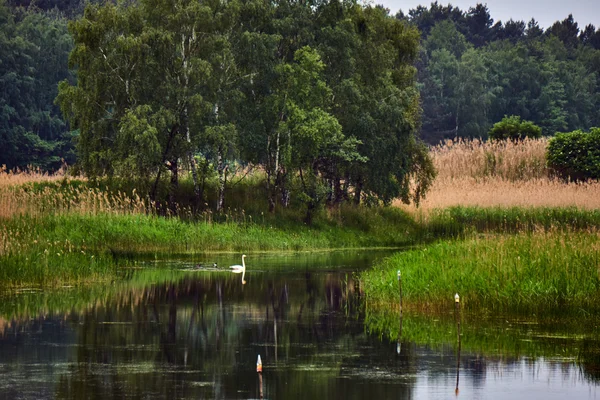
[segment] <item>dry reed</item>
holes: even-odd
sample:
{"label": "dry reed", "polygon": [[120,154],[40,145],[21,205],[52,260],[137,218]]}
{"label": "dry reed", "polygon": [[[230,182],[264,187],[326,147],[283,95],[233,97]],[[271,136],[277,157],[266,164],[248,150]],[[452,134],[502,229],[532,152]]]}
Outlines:
{"label": "dry reed", "polygon": [[492,177],[510,181],[517,181],[546,178],[548,174],[546,163],[546,148],[548,144],[548,139],[543,138],[539,139],[526,139],[520,142],[506,141],[490,141],[486,142],[479,140],[449,140],[433,148],[431,154],[440,179],[469,177],[476,178]]}
{"label": "dry reed", "polygon": [[[4,165],[0,169],[0,219],[9,218],[20,215],[39,216],[50,214],[58,214],[71,213],[96,215],[100,213],[119,214],[127,214],[144,213],[150,208],[147,200],[141,198],[135,191],[130,195],[123,192],[109,193],[98,188],[91,188],[86,185],[78,186],[70,184],[76,180],[81,181],[86,179],[80,177],[74,178],[67,174],[66,168],[62,168],[57,172],[50,174],[37,169],[17,170],[7,170]],[[49,184],[35,189],[33,184]]]}
{"label": "dry reed", "polygon": [[23,170],[18,169],[14,170],[8,170],[4,164],[0,168],[0,188],[7,187],[12,187],[25,184],[44,182],[58,182],[66,179],[68,180],[72,179],[68,175],[66,166],[53,173],[47,173],[38,168],[30,168]]}
{"label": "dry reed", "polygon": [[469,141],[463,140],[449,141],[431,149],[431,153],[438,175],[431,189],[418,209],[413,206],[407,206],[397,202],[398,206],[412,212],[420,212],[426,215],[429,211],[453,206],[506,207],[569,207],[573,206],[584,209],[600,209],[600,183],[596,181],[582,183],[566,182],[549,177],[545,159],[547,139],[541,139],[528,139],[522,142],[485,142],[478,140]]}

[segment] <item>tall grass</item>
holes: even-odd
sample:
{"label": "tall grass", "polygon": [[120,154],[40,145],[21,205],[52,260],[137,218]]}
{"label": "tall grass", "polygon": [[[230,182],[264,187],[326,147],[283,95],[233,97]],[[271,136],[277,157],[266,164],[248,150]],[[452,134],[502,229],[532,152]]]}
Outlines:
{"label": "tall grass", "polygon": [[471,239],[461,242],[444,241],[426,247],[397,254],[372,270],[364,273],[362,279],[369,302],[388,306],[396,304],[398,297],[396,271],[401,270],[404,299],[409,308],[442,308],[455,293],[459,293],[466,308],[477,309],[546,312],[573,312],[584,313],[600,311],[600,235],[596,232],[571,232],[551,231],[542,233],[526,234],[522,233],[513,236],[495,235]]}
{"label": "tall grass", "polygon": [[14,170],[8,170],[4,164],[0,168],[0,187],[14,186],[33,183],[36,182],[53,182],[72,179],[68,175],[66,166],[53,173],[45,172],[38,168],[33,168],[22,170],[18,169]]}
{"label": "tall grass", "polygon": [[551,177],[548,173],[545,156],[548,139],[527,139],[521,142],[502,141],[488,142],[477,140],[448,141],[432,149],[430,153],[433,159],[438,175],[431,189],[418,208],[397,203],[396,205],[413,213],[421,213],[426,214],[433,210],[455,206],[504,207],[575,207],[589,209],[600,209],[600,183],[596,181],[582,183],[566,182]]}
{"label": "tall grass", "polygon": [[418,219],[422,234],[419,242],[428,242],[444,238],[465,238],[477,233],[523,233],[560,231],[564,232],[581,231],[598,232],[600,228],[600,210],[586,210],[574,207],[557,208],[553,207],[512,207],[508,208],[498,207],[450,207],[442,210],[433,210],[428,215],[421,214]]}
{"label": "tall grass", "polygon": [[499,178],[509,181],[518,181],[545,178],[549,175],[546,163],[546,150],[549,140],[545,138],[537,139],[527,139],[518,142],[510,141],[496,141],[466,140],[462,139],[446,141],[432,148],[430,153],[432,157],[440,179],[471,177],[476,178],[484,178],[488,177]]}

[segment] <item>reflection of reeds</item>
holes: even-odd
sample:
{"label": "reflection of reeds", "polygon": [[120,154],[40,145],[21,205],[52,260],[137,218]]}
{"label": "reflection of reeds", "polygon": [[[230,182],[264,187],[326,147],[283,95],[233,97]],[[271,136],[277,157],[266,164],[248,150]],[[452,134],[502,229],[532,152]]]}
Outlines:
{"label": "reflection of reeds", "polygon": [[[596,345],[596,341],[591,339],[597,336],[594,326],[594,320],[577,317],[568,317],[558,320],[551,318],[545,319],[543,315],[498,316],[472,315],[467,314],[463,318],[461,326],[461,344],[462,350],[484,355],[487,360],[502,360],[506,363],[524,356],[533,361],[539,357],[557,357],[557,344],[560,343],[560,358],[577,358],[579,363],[583,364],[582,353],[587,357],[594,356],[593,351],[599,349],[590,348],[586,344]],[[452,316],[453,300],[451,295],[445,309],[435,315],[412,312],[404,316],[402,327],[402,340],[437,349],[448,349],[448,344],[456,342],[456,323]],[[390,340],[397,340],[399,333],[397,310],[367,306],[365,318],[365,327],[371,333],[382,335]],[[594,362],[598,358],[589,360]]]}
{"label": "reflection of reeds", "polygon": [[[545,155],[548,139],[527,139],[521,142],[483,142],[478,140],[468,141],[449,141],[432,149],[431,153],[438,175],[430,191],[420,205],[420,211],[426,213],[434,209],[438,209],[459,205],[464,206],[543,207],[559,207],[574,206],[587,209],[600,209],[600,183],[596,181],[584,183],[566,182],[550,177],[546,165]],[[417,211],[413,206],[406,206],[397,202],[399,206],[412,211]]]}

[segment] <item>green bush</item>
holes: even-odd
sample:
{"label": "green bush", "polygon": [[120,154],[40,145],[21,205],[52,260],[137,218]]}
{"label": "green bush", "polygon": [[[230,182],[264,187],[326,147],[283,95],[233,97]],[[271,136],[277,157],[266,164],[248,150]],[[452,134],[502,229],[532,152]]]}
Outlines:
{"label": "green bush", "polygon": [[502,140],[521,140],[527,138],[538,138],[541,136],[542,132],[541,128],[529,121],[524,121],[518,116],[506,116],[492,127],[488,133],[489,139]]}
{"label": "green bush", "polygon": [[557,175],[563,178],[578,181],[592,179],[600,179],[600,128],[591,128],[589,133],[578,130],[567,133],[560,133],[550,140],[547,152],[547,158],[550,169]]}

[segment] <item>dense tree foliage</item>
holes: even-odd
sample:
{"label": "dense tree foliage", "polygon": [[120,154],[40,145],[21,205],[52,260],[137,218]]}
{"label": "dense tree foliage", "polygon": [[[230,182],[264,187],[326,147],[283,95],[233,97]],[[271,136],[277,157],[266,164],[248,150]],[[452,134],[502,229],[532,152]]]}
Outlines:
{"label": "dense tree foliage", "polygon": [[479,4],[465,12],[451,5],[443,6],[436,2],[429,7],[420,7],[398,17],[418,27],[423,35],[421,59],[418,65],[423,113],[422,138],[433,144],[446,137],[485,137],[492,125],[507,115],[515,115],[531,121],[542,128],[545,135],[600,125],[600,98],[598,91],[600,76],[600,30],[589,24],[581,31],[571,15],[543,31],[535,20],[527,22],[510,20],[505,23],[493,21],[486,6]]}
{"label": "dense tree foliage", "polygon": [[56,86],[59,81],[71,77],[67,67],[68,54],[72,47],[72,41],[67,29],[66,20],[56,14],[44,14],[36,12],[12,12],[4,3],[0,3],[0,162],[9,168],[33,166],[49,169],[58,168],[62,162],[61,158],[70,163],[75,162],[72,150],[71,136],[58,108],[53,103],[57,90]]}
{"label": "dense tree foliage", "polygon": [[[255,164],[265,170],[270,211],[280,204],[287,207],[291,195],[306,205],[308,223],[316,209],[326,202],[334,204],[353,199],[357,203],[364,199],[386,203],[396,198],[418,201],[432,181],[434,172],[425,147],[416,137],[419,124],[419,106],[414,63],[418,53],[419,32],[391,16],[382,8],[334,1],[309,3],[256,0],[195,2],[190,0],[141,0],[133,4],[88,5],[83,17],[69,24],[76,44],[69,61],[79,74],[77,86],[63,80],[59,89],[58,101],[71,126],[80,130],[78,148],[81,166],[88,176],[151,176],[154,182],[149,192],[153,198],[163,171],[170,173],[171,195],[177,190],[179,170],[189,167],[196,182],[196,160],[217,170],[220,190],[217,211],[224,207],[224,191],[232,161]],[[202,189],[198,188],[198,203],[203,204]]]}
{"label": "dense tree foliage", "polygon": [[490,139],[503,140],[511,140],[515,141],[522,140],[526,138],[539,138],[542,134],[542,129],[530,121],[526,121],[517,116],[505,116],[502,120],[493,125],[488,134]]}
{"label": "dense tree foliage", "polygon": [[600,128],[593,128],[588,132],[578,130],[567,133],[560,133],[551,139],[548,148],[548,163],[551,169],[559,176],[565,179],[574,180],[600,179]]}

